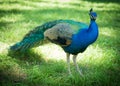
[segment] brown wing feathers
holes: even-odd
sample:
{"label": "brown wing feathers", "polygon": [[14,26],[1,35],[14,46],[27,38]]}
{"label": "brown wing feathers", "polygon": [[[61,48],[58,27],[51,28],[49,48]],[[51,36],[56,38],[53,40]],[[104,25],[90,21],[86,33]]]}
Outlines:
{"label": "brown wing feathers", "polygon": [[56,25],[49,29],[44,32],[44,36],[52,42],[58,44],[62,46],[66,46],[70,44],[72,40],[71,39],[73,32],[69,24],[65,23],[60,23]]}

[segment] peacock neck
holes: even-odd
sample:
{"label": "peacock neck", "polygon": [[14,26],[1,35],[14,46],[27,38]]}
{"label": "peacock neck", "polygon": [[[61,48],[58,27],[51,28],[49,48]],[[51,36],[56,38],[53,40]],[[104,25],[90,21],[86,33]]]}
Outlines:
{"label": "peacock neck", "polygon": [[96,30],[97,29],[97,25],[95,21],[96,20],[91,20],[90,23],[89,27],[87,31],[89,32],[90,30],[90,32]]}
{"label": "peacock neck", "polygon": [[94,21],[96,20],[91,20],[90,23],[89,27],[87,31],[88,35],[88,39],[90,39],[89,42],[90,43],[92,43],[97,39],[98,35],[98,27],[96,22]]}

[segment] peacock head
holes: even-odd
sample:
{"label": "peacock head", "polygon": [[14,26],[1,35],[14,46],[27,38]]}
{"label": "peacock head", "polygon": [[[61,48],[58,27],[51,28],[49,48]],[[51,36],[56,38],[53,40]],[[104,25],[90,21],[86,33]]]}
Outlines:
{"label": "peacock head", "polygon": [[90,10],[89,16],[90,14],[90,19],[92,20],[96,20],[97,16],[98,15],[94,12],[93,11],[92,7]]}

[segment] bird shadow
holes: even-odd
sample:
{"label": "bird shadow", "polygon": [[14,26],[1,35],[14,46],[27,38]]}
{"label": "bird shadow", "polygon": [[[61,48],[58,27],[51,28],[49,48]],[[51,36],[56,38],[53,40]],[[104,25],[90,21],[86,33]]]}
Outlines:
{"label": "bird shadow", "polygon": [[45,60],[41,57],[43,57],[42,54],[39,54],[33,51],[33,49],[29,49],[31,50],[27,50],[24,52],[16,52],[9,50],[8,52],[8,56],[9,56],[16,59],[21,61],[28,62],[31,64],[34,62],[39,63],[41,63],[43,61],[44,63]]}

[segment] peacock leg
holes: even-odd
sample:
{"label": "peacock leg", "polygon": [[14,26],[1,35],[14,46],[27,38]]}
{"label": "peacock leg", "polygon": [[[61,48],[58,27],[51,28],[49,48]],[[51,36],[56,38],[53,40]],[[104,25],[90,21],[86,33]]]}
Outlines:
{"label": "peacock leg", "polygon": [[78,71],[81,76],[83,76],[83,75],[80,69],[79,68],[78,63],[77,65],[76,59],[77,55],[73,55],[73,61],[77,71]]}
{"label": "peacock leg", "polygon": [[69,75],[72,75],[70,68],[70,54],[68,52],[66,55],[67,59],[67,63]]}

